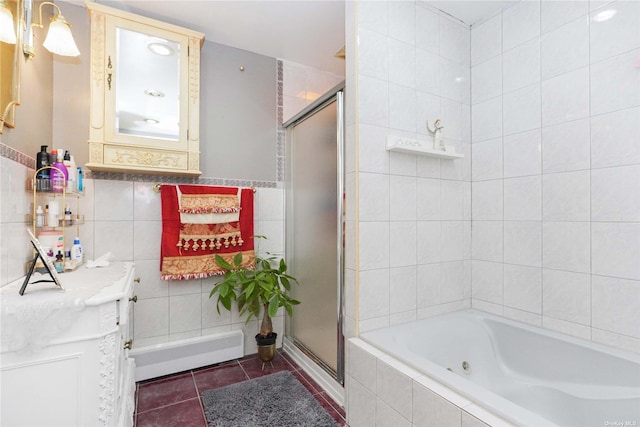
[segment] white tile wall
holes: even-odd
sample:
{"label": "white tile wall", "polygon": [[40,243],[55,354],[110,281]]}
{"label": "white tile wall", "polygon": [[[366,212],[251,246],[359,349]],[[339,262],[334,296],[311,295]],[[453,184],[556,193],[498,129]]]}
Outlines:
{"label": "white tile wall", "polygon": [[[637,351],[639,344],[637,307],[640,269],[640,75],[637,64],[640,53],[640,2],[524,1],[471,28],[472,85],[472,221],[473,297],[475,306],[563,332]],[[611,19],[599,22],[595,16],[606,9],[616,11]],[[501,73],[488,74],[501,61]]]}
{"label": "white tile wall", "polygon": [[[357,300],[360,331],[418,318],[420,310],[471,299],[470,281],[466,279],[464,259],[471,255],[465,248],[470,240],[470,184],[465,195],[464,179],[471,181],[470,159],[449,161],[385,151],[386,134],[396,134],[432,142],[433,136],[427,131],[426,122],[440,118],[445,126],[444,135],[446,143],[455,146],[458,151],[470,153],[470,105],[470,30],[460,23],[422,3],[389,1],[374,5],[369,2],[359,2],[355,33],[359,36],[357,54],[357,76],[351,87],[357,86],[358,147],[356,180],[358,187],[358,258],[354,260],[359,271]],[[387,409],[403,413],[383,398],[386,421],[393,418]],[[487,76],[502,69],[499,62],[487,70]],[[499,93],[499,86],[491,90]]]}

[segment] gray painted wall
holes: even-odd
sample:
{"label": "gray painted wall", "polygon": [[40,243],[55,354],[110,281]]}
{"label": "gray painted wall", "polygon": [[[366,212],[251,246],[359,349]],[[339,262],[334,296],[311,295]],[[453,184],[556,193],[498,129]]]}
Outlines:
{"label": "gray painted wall", "polygon": [[276,181],[276,149],[277,145],[276,132],[277,128],[276,115],[277,98],[276,75],[276,59],[212,42],[204,42],[201,58],[201,90],[202,94],[200,126],[201,134],[201,154],[200,165],[204,176],[271,181]]}

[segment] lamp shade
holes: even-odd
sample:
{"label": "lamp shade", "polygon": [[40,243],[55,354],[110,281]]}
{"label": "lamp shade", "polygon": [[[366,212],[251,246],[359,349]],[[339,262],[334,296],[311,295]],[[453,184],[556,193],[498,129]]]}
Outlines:
{"label": "lamp shade", "polygon": [[16,44],[16,35],[14,23],[13,16],[11,12],[5,5],[4,1],[0,1],[0,42],[4,42],[10,44]]}
{"label": "lamp shade", "polygon": [[56,15],[52,20],[45,40],[43,46],[52,53],[64,56],[79,56],[80,53],[73,38],[69,24],[67,23],[62,15]]}

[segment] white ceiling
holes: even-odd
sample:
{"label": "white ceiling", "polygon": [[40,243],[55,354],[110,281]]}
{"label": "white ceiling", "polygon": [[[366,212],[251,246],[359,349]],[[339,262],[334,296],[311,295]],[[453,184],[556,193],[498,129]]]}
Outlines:
{"label": "white ceiling", "polygon": [[[344,46],[344,0],[338,0],[178,0],[97,0],[101,3],[204,32],[207,40],[273,57],[293,61],[344,76],[344,60],[335,58],[334,54]],[[427,2],[470,25],[497,12],[501,8],[511,5],[517,1],[467,0],[441,0]]]}

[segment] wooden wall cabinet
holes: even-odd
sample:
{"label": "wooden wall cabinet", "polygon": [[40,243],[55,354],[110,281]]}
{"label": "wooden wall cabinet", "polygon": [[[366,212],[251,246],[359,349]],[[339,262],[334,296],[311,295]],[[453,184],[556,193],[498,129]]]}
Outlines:
{"label": "wooden wall cabinet", "polygon": [[196,176],[201,174],[199,163],[200,51],[205,35],[199,32],[87,1],[86,5],[90,16],[91,32],[90,81],[91,86],[89,152],[88,168],[97,171],[124,172]]}

